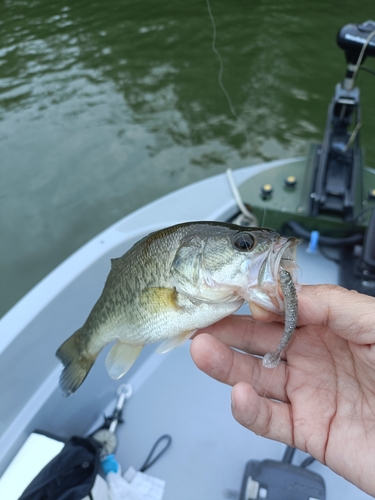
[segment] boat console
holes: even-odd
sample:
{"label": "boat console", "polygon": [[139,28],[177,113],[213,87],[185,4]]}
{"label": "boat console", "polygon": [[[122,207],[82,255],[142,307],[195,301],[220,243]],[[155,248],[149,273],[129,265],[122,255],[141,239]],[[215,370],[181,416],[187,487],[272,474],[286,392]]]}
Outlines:
{"label": "boat console", "polygon": [[339,264],[340,270],[339,285],[375,296],[375,169],[364,166],[360,143],[361,113],[359,88],[355,86],[355,79],[366,57],[375,57],[375,21],[367,21],[360,24],[349,24],[341,28],[337,35],[337,45],[345,51],[347,67],[343,81],[337,84],[328,110],[323,142],[311,146],[307,160],[291,163],[282,169],[264,172],[258,176],[258,183],[254,178],[239,189],[243,199],[251,204],[251,209],[262,225],[272,227],[281,232],[286,232],[314,242],[312,250],[317,246],[324,252],[326,247],[331,248],[329,256]]}

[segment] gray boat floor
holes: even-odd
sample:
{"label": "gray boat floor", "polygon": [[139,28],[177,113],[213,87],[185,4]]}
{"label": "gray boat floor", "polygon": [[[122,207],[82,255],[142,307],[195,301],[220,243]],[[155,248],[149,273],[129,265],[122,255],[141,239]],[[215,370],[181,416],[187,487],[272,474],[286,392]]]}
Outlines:
{"label": "gray boat floor", "polygon": [[[165,500],[212,500],[238,498],[242,476],[246,462],[251,459],[262,460],[267,458],[281,460],[285,449],[285,445],[254,435],[235,421],[231,413],[230,396],[230,387],[212,380],[195,366],[190,356],[189,342],[165,355],[154,354],[146,361],[141,370],[128,381],[133,387],[133,395],[126,403],[124,410],[125,423],[118,427],[118,446],[116,455],[124,473],[130,464],[137,469],[141,467],[155,441],[164,433],[171,434],[173,441],[171,447],[146,473],[166,480]],[[314,462],[309,468],[325,478],[328,500],[356,499],[360,500],[371,498],[318,462]],[[298,465],[307,455],[297,450],[293,462]]]}
{"label": "gray boat floor", "polygon": [[[231,411],[230,396],[231,388],[212,379],[200,371],[192,361],[189,351],[190,341],[164,355],[153,354],[124,382],[132,384],[133,395],[126,403],[124,410],[125,423],[118,427],[118,445],[116,456],[124,473],[130,465],[138,470],[143,464],[155,441],[163,434],[171,434],[173,441],[171,447],[146,473],[166,480],[166,488],[163,500],[214,500],[238,498],[245,466],[248,460],[281,459],[286,445],[257,436],[243,427],[234,420]],[[337,266],[331,261],[316,256],[306,253],[306,245],[301,245],[298,250],[298,264],[303,271],[298,278],[301,283],[317,284],[323,275],[326,283],[337,283]],[[317,461],[308,468],[323,476],[326,484],[327,500],[364,500],[370,497]],[[299,465],[307,455],[297,450],[292,463]],[[245,314],[249,312],[246,304],[238,312]],[[114,403],[105,410],[108,415],[113,409]]]}
{"label": "gray boat floor", "polygon": [[[107,415],[113,410],[116,388],[122,383],[132,384],[133,395],[126,403],[124,410],[125,423],[118,427],[118,445],[116,456],[124,472],[131,465],[136,469],[140,468],[156,440],[164,433],[172,435],[172,445],[156,464],[146,472],[167,481],[164,500],[214,500],[238,498],[243,471],[248,460],[281,459],[286,445],[259,437],[239,425],[232,416],[230,406],[230,388],[211,379],[200,371],[194,364],[189,353],[189,342],[165,355],[152,354],[155,346],[146,346],[136,363],[124,378],[117,382],[111,380],[104,368],[104,359],[109,347],[100,355],[83,386],[70,398],[63,398],[56,384],[61,368],[54,358],[56,335],[66,338],[66,332],[74,331],[74,322],[78,322],[90,309],[93,297],[97,293],[98,283],[90,283],[94,275],[87,272],[72,290],[68,288],[62,292],[59,299],[69,295],[77,299],[71,307],[72,317],[61,313],[61,307],[53,302],[31,327],[38,330],[39,323],[44,327],[40,332],[49,331],[49,325],[56,327],[52,342],[25,344],[30,352],[36,351],[48,361],[53,360],[56,365],[47,380],[39,389],[52,387],[50,396],[44,406],[38,410],[8,448],[6,460],[10,460],[30,432],[37,428],[66,437],[88,433],[104,423],[99,411],[104,410]],[[337,283],[337,269],[333,262],[305,253],[306,246],[301,245],[298,251],[298,263],[303,272],[298,281],[311,284],[319,282]],[[327,500],[362,500],[371,498],[321,464],[314,462],[309,468],[325,477],[327,492]],[[0,401],[5,407],[5,417],[15,405],[14,391],[8,391],[6,386],[3,392],[9,399]],[[21,371],[16,379],[25,391],[29,391],[25,374]],[[104,277],[108,271],[104,256],[98,264],[99,274]],[[306,455],[297,451],[293,463],[300,464]],[[34,358],[29,356],[34,378],[38,367]],[[114,401],[105,408],[112,395]],[[248,307],[244,305],[242,312],[248,312]],[[24,418],[22,413],[18,421]]]}

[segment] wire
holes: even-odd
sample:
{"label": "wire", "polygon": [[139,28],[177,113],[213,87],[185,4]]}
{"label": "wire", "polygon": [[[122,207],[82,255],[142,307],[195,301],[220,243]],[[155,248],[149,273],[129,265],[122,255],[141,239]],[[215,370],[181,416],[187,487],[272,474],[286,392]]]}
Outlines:
{"label": "wire", "polygon": [[[283,463],[291,464],[296,449],[290,446],[287,446],[284,453],[282,460]],[[299,466],[304,468],[308,466],[315,460],[312,456],[308,456]]]}
{"label": "wire", "polygon": [[375,206],[375,205],[370,205],[362,209],[353,221],[349,227],[349,230],[354,227],[356,226],[363,214],[364,215],[367,211],[372,210],[370,211],[374,210]]}
{"label": "wire", "polygon": [[361,70],[365,71],[373,75],[375,75],[375,71],[369,68],[361,66],[360,69]]}
{"label": "wire", "polygon": [[[169,434],[165,434],[158,438],[158,439],[153,446],[143,465],[141,466],[139,470],[140,472],[144,472],[152,466],[166,451],[170,446],[172,442],[172,438]],[[151,460],[151,458],[160,442],[164,440],[165,440],[167,441],[165,445],[157,455]]]}
{"label": "wire", "polygon": [[304,468],[308,466],[316,460],[311,456],[307,457],[299,466]]}
{"label": "wire", "polygon": [[357,215],[351,222],[348,228],[342,228],[332,229],[329,234],[333,234],[344,233],[349,234],[353,231],[354,231],[358,222],[360,222],[360,219],[366,212],[374,210],[375,206],[374,204],[371,204],[361,210]]}
{"label": "wire", "polygon": [[371,40],[375,35],[375,30],[371,32],[367,38],[362,48],[357,61],[355,69],[353,75],[352,79],[353,81],[354,82],[357,76],[360,66],[361,63],[366,49]]}
{"label": "wire", "polygon": [[288,446],[287,447],[284,453],[282,460],[283,463],[291,463],[293,456],[295,452],[295,448]]}
{"label": "wire", "polygon": [[248,219],[251,226],[259,226],[255,215],[250,212],[244,204],[238,189],[234,181],[232,173],[232,169],[228,168],[226,171],[226,175],[234,197],[239,208],[243,215]]}
{"label": "wire", "polygon": [[339,259],[334,257],[334,256],[329,255],[324,247],[325,246],[319,245],[319,250],[323,257],[333,262],[338,265],[339,263],[340,265],[340,261]]}
{"label": "wire", "polygon": [[[325,246],[334,247],[351,246],[362,242],[363,238],[363,234],[357,234],[341,238],[335,238],[328,236],[320,236],[319,241],[320,244]],[[296,221],[290,221],[286,224],[293,231],[296,236],[309,240],[311,235],[311,232],[303,227],[301,224]]]}

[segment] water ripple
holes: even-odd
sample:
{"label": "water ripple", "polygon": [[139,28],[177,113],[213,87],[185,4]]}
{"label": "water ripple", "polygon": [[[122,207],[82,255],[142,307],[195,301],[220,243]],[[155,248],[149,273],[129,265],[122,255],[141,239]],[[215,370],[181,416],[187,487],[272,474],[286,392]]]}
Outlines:
{"label": "water ripple", "polygon": [[[335,85],[344,75],[344,55],[335,46],[336,31],[341,25],[358,20],[357,5],[350,0],[341,0],[339,10],[335,3],[318,0],[308,2],[268,0],[231,3],[224,0],[210,0],[217,31],[217,46],[224,64],[223,81],[240,121],[236,120],[218,83],[218,61],[212,50],[212,27],[205,3],[200,0],[159,2],[130,0],[83,0],[79,2],[50,0],[6,0],[0,7],[0,139],[2,150],[0,194],[0,228],[2,251],[0,283],[7,283],[7,289],[0,288],[0,314],[72,251],[121,216],[171,190],[213,174],[262,160],[306,154],[309,142],[321,140],[328,105]],[[374,114],[369,112],[373,93],[371,76],[360,75],[363,104],[363,139],[370,167],[375,155],[373,140]],[[362,0],[361,7],[362,20],[373,17],[373,0]],[[250,150],[241,123],[245,124]]]}

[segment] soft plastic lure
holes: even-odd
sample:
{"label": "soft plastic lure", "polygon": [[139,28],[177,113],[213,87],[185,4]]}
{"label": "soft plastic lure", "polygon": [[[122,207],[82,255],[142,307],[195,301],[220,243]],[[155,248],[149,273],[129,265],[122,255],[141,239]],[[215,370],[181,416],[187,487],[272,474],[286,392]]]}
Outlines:
{"label": "soft plastic lure", "polygon": [[280,268],[279,274],[281,287],[284,297],[285,321],[284,331],[276,351],[270,352],[265,355],[263,359],[263,366],[267,368],[275,368],[279,363],[282,350],[286,347],[290,340],[296,327],[298,312],[298,299],[296,290],[290,273],[282,268]]}

